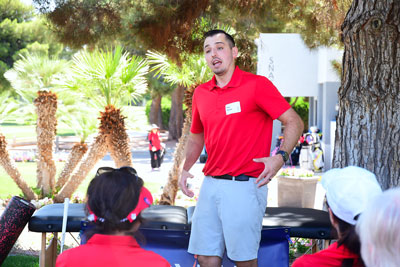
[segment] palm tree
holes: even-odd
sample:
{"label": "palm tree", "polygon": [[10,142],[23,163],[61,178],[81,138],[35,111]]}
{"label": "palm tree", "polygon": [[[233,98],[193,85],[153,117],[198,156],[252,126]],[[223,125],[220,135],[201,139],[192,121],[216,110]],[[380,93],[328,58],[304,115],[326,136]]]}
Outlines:
{"label": "palm tree", "polygon": [[37,188],[41,189],[42,195],[49,195],[55,189],[55,179],[56,169],[53,157],[53,153],[57,122],[56,118],[57,104],[57,96],[53,91],[59,90],[61,82],[68,67],[68,62],[57,59],[51,59],[35,55],[28,55],[15,62],[14,67],[5,73],[5,77],[9,80],[12,86],[22,98],[26,105],[31,105],[33,101],[36,108],[37,120],[36,130],[37,134],[38,159],[37,170]]}
{"label": "palm tree", "polygon": [[128,52],[123,52],[122,47],[118,46],[113,50],[95,50],[92,52],[85,50],[73,57],[74,66],[72,67],[74,74],[85,94],[92,102],[104,111],[100,112],[100,121],[99,132],[76,173],[73,174],[55,198],[55,201],[62,201],[64,197],[69,197],[76,189],[96,163],[99,160],[109,151],[111,156],[117,167],[126,166],[132,166],[132,159],[129,141],[125,126],[125,116],[122,116],[120,107],[124,105],[129,104],[136,100],[138,96],[144,93],[147,88],[145,76],[147,74],[148,68],[146,61],[137,56],[130,56]]}
{"label": "palm tree", "polygon": [[96,132],[98,122],[97,117],[95,113],[95,109],[88,102],[83,105],[76,106],[73,108],[69,108],[62,112],[63,114],[60,121],[74,130],[76,136],[80,136],[80,142],[76,143],[72,148],[64,167],[59,176],[56,183],[56,190],[59,191],[63,187],[70,177],[72,173],[78,165],[89,148],[85,142],[90,135]]}
{"label": "palm tree", "polygon": [[186,88],[184,100],[183,102],[187,107],[185,114],[185,119],[183,125],[182,134],[178,141],[174,156],[174,163],[172,168],[169,173],[168,182],[164,188],[160,199],[159,204],[164,205],[174,205],[176,196],[178,189],[178,181],[182,168],[183,163],[185,159],[185,149],[190,132],[190,128],[192,119],[192,96],[195,88],[200,84],[210,79],[212,75],[210,69],[208,68],[203,56],[194,54],[188,55],[181,66],[176,65],[172,61],[168,60],[166,56],[156,52],[147,51],[147,55],[148,61],[151,66],[151,70],[155,72],[156,75],[162,75],[164,80],[172,84],[177,84]]}
{"label": "palm tree", "polygon": [[[37,196],[24,180],[16,167],[8,152],[7,147],[7,143],[4,135],[0,133],[0,163],[24,194],[24,197],[29,200],[37,199]],[[9,97],[9,92],[7,91],[0,94],[0,123],[2,123],[7,116],[12,113],[18,108],[17,104],[12,100],[14,99]]]}

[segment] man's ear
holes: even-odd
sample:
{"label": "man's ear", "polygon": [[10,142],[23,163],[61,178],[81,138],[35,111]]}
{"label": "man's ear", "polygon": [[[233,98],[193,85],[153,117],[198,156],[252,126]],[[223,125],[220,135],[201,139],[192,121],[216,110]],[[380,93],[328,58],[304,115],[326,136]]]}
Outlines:
{"label": "man's ear", "polygon": [[235,45],[232,49],[232,54],[234,59],[236,59],[238,56],[238,49]]}

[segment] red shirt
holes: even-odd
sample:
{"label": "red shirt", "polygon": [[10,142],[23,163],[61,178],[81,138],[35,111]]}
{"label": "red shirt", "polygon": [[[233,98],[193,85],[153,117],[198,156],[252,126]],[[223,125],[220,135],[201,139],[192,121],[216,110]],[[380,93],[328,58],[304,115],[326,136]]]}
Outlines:
{"label": "red shirt", "polygon": [[56,267],[71,267],[82,266],[89,267],[110,266],[114,267],[125,266],[141,266],[164,267],[170,267],[171,265],[161,256],[151,251],[147,251],[141,248],[132,236],[119,236],[95,234],[89,240],[86,244],[65,251],[57,257]]}
{"label": "red shirt", "polygon": [[264,164],[253,162],[254,158],[268,157],[270,153],[273,120],[277,118],[290,108],[290,106],[271,82],[265,77],[245,72],[236,67],[230,82],[223,88],[217,87],[215,76],[208,82],[203,84],[196,88],[193,97],[193,117],[191,129],[191,133],[200,133],[204,132],[205,144],[208,155],[207,161],[203,171],[206,175],[221,175],[225,174],[236,175],[245,174],[256,178],[264,169]]}
{"label": "red shirt", "polygon": [[292,267],[310,267],[308,266],[317,267],[338,267],[342,266],[343,259],[354,259],[353,263],[353,267],[360,267],[364,266],[360,261],[360,256],[349,251],[344,245],[337,247],[337,241],[330,246],[326,249],[318,252],[314,254],[310,254],[304,255],[299,258],[293,263]]}
{"label": "red shirt", "polygon": [[156,150],[160,150],[161,148],[161,144],[159,135],[159,131],[158,130],[155,134],[153,131],[151,131],[148,136],[148,139],[150,143],[149,146],[149,150],[152,150],[153,145],[156,149]]}

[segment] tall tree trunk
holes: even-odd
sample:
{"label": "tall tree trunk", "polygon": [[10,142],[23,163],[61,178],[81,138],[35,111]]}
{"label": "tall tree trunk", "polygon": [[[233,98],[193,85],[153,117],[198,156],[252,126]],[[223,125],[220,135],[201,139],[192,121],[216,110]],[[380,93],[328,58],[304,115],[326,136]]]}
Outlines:
{"label": "tall tree trunk", "polygon": [[79,168],[66,183],[62,188],[58,194],[54,198],[54,202],[60,203],[64,201],[64,198],[71,198],[72,195],[90,171],[95,165],[95,164],[105,156],[107,152],[107,145],[106,138],[107,136],[100,133],[95,139],[91,145],[87,154],[83,161],[80,165]]}
{"label": "tall tree trunk", "polygon": [[84,143],[76,143],[72,148],[65,165],[61,173],[60,174],[56,184],[56,189],[61,189],[67,181],[76,167],[79,163],[88,149],[88,146]]}
{"label": "tall tree trunk", "polygon": [[109,150],[111,156],[115,163],[117,168],[124,166],[132,166],[132,156],[130,147],[129,142],[129,138],[126,130],[124,121],[125,117],[121,115],[120,109],[116,109],[114,106],[110,105],[105,108],[105,112],[101,112],[101,124],[100,128],[107,137],[107,146]]}
{"label": "tall tree trunk", "polygon": [[38,159],[37,170],[37,187],[41,188],[43,197],[47,195],[55,188],[55,183],[56,167],[53,158],[53,152],[57,121],[56,119],[57,101],[57,95],[49,91],[38,91],[38,97],[33,101],[36,107],[37,117],[37,124],[36,128],[37,134]]}
{"label": "tall tree trunk", "polygon": [[185,112],[185,119],[182,134],[177,145],[174,155],[174,163],[169,173],[169,177],[166,185],[160,198],[159,205],[174,205],[178,189],[178,181],[182,170],[183,164],[185,160],[185,154],[187,142],[190,134],[190,130],[192,121],[192,98],[194,91],[197,86],[196,83],[189,88],[185,91],[184,98],[184,102],[188,109]]}
{"label": "tall tree trunk", "polygon": [[377,178],[383,189],[399,186],[400,174],[400,48],[400,0],[365,0],[363,1],[354,1],[342,25],[344,46],[345,50],[343,60],[342,85],[339,91],[339,110],[337,125],[333,166],[340,167],[354,165],[366,168],[376,174]]}
{"label": "tall tree trunk", "polygon": [[174,163],[172,168],[169,172],[168,180],[166,185],[163,189],[163,192],[160,198],[159,205],[174,205],[176,196],[178,189],[178,182],[181,171],[182,171],[183,163],[185,159],[185,150],[188,138],[190,133],[191,121],[192,117],[191,116],[191,111],[187,111],[183,129],[183,133],[179,140],[173,157],[174,159]]}
{"label": "tall tree trunk", "polygon": [[162,111],[161,104],[162,96],[159,94],[153,98],[152,101],[151,105],[149,118],[150,120],[150,124],[157,124],[160,128],[161,129],[165,129],[165,126],[163,125],[162,116]]}
{"label": "tall tree trunk", "polygon": [[181,135],[182,135],[183,117],[183,110],[182,106],[185,87],[178,85],[174,90],[171,97],[172,102],[171,105],[171,111],[169,121],[169,134],[168,139],[171,140],[178,140]]}
{"label": "tall tree trunk", "polygon": [[7,149],[7,143],[5,138],[1,133],[0,136],[0,163],[8,174],[14,181],[21,190],[23,192],[24,196],[27,200],[30,200],[37,199],[37,196],[33,191],[21,177],[21,175],[15,165],[13,161],[12,161]]}

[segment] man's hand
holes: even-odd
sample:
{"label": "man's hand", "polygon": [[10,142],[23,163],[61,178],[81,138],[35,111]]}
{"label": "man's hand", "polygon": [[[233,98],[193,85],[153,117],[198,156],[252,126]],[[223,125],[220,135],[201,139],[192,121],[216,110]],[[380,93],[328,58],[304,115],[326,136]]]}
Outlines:
{"label": "man's hand", "polygon": [[283,159],[281,155],[276,155],[271,157],[257,158],[253,159],[253,161],[257,162],[264,163],[265,167],[263,171],[257,178],[255,182],[256,183],[258,183],[258,187],[264,186],[265,185],[269,183],[283,165],[284,164]]}
{"label": "man's hand", "polygon": [[187,184],[187,179],[189,178],[193,178],[194,176],[187,171],[183,170],[182,171],[181,176],[179,182],[179,186],[184,194],[188,196],[188,197],[192,197],[194,196],[194,192],[188,189]]}

